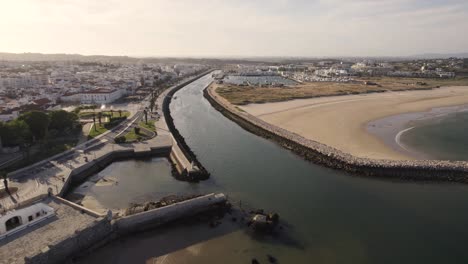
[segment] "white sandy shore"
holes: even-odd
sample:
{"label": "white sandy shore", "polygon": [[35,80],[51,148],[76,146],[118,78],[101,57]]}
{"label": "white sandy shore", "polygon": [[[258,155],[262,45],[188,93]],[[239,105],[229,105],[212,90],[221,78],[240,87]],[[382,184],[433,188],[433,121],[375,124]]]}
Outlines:
{"label": "white sandy shore", "polygon": [[446,87],[438,89],[421,91],[389,92],[374,94],[339,96],[295,100],[275,103],[253,104],[240,107],[245,111],[266,121],[310,139],[315,140],[356,156],[378,159],[413,159],[411,157],[392,149],[377,138],[366,131],[366,127],[369,122],[384,117],[403,113],[427,111],[432,108],[468,104],[468,87]]}

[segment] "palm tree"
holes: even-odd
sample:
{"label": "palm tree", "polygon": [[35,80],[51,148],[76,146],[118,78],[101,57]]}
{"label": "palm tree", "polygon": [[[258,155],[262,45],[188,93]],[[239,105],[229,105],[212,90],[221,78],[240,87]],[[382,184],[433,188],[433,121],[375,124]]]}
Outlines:
{"label": "palm tree", "polygon": [[155,98],[154,97],[150,99],[150,109],[152,113],[155,106]]}
{"label": "palm tree", "polygon": [[4,186],[7,193],[10,194],[10,191],[8,186],[7,173],[4,171],[0,171],[0,174],[3,179]]}
{"label": "palm tree", "polygon": [[94,129],[97,133],[96,123],[96,120],[95,113],[93,113],[93,123]]}

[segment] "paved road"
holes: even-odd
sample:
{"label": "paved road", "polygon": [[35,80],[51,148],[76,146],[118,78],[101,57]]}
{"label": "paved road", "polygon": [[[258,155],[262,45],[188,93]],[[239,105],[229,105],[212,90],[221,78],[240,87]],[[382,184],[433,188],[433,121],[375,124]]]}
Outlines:
{"label": "paved road", "polygon": [[112,144],[116,136],[123,135],[134,127],[143,116],[143,111],[138,111],[134,116],[118,125],[110,131],[97,138],[88,141],[70,150],[38,163],[32,165],[18,172],[14,172],[14,177],[10,179],[10,186],[20,189],[13,196],[0,199],[0,212],[7,209],[15,207],[20,202],[28,200],[43,194],[47,194],[49,188],[52,188],[52,192],[56,194],[60,193],[72,170],[85,164],[89,161],[97,158],[115,149],[125,149],[131,147]]}
{"label": "paved road", "polygon": [[[115,127],[111,130],[68,151],[9,174],[10,178],[10,187],[18,187],[18,191],[11,196],[0,198],[0,212],[12,209],[16,207],[22,202],[37,198],[40,195],[47,194],[50,188],[54,194],[60,193],[70,174],[74,169],[79,167],[112,151],[122,149],[131,149],[148,148],[148,143],[141,146],[137,144],[113,144],[116,136],[124,135],[136,126],[144,116],[144,111],[149,105],[149,95],[141,102],[132,116]],[[172,144],[172,138],[168,135],[162,135],[150,140],[151,146],[166,146]],[[188,80],[188,77],[180,82],[182,83]]]}

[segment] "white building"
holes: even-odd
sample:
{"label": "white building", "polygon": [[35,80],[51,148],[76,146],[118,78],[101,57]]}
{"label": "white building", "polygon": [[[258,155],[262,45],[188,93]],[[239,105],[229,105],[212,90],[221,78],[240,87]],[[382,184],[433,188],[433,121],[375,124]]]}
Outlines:
{"label": "white building", "polygon": [[42,203],[38,203],[22,209],[9,211],[4,215],[0,215],[0,240],[8,236],[25,229],[55,215],[55,210],[52,208]]}
{"label": "white building", "polygon": [[108,104],[113,102],[117,100],[123,96],[122,90],[116,89],[95,89],[97,90],[88,91],[77,93],[72,93],[64,94],[60,99],[64,102],[79,102],[85,104]]}
{"label": "white building", "polygon": [[120,90],[112,89],[97,89],[95,90],[81,93],[81,103],[90,104],[96,103],[99,104],[106,104],[111,103],[117,100],[122,97],[122,94]]}

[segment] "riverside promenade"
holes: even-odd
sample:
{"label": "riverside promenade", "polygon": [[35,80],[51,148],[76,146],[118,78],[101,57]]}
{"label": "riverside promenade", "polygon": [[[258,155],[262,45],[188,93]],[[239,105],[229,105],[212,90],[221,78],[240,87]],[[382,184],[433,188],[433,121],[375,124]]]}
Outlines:
{"label": "riverside promenade", "polygon": [[0,263],[62,263],[71,256],[89,251],[93,248],[118,237],[120,233],[125,234],[159,225],[181,218],[224,206],[228,198],[223,194],[210,194],[128,216],[113,215],[110,210],[105,214],[91,210],[62,198],[72,184],[84,181],[88,177],[97,172],[116,160],[160,155],[168,157],[179,170],[183,172],[198,170],[184,151],[179,148],[177,141],[169,130],[162,110],[165,99],[173,92],[208,74],[208,71],[168,89],[157,98],[158,114],[162,117],[155,124],[158,134],[145,141],[133,143],[115,144],[114,139],[132,130],[143,117],[143,111],[148,104],[144,100],[139,110],[128,120],[111,130],[68,151],[9,174],[11,189],[17,189],[12,195],[0,198],[2,216],[14,215],[14,210],[40,202],[54,209],[55,213],[52,217],[32,226],[26,224],[22,226],[23,230],[6,236],[0,242]]}
{"label": "riverside promenade", "polygon": [[148,98],[143,101],[135,114],[111,130],[104,133],[95,138],[77,146],[72,149],[8,174],[10,189],[18,189],[10,196],[0,197],[0,213],[31,204],[50,194],[62,196],[73,181],[80,180],[89,173],[82,175],[85,170],[96,172],[111,163],[114,158],[118,159],[139,157],[147,155],[158,155],[169,156],[179,172],[194,170],[192,163],[180,149],[166,124],[162,110],[163,100],[173,89],[177,89],[207,74],[203,73],[195,77],[187,78],[181,81],[181,84],[173,86],[165,90],[157,99],[158,114],[161,118],[155,123],[158,135],[148,140],[141,142],[121,144],[115,144],[114,139],[119,136],[124,135],[138,125],[143,116],[143,110],[149,105]]}

